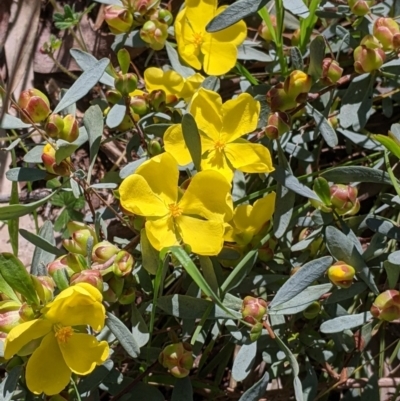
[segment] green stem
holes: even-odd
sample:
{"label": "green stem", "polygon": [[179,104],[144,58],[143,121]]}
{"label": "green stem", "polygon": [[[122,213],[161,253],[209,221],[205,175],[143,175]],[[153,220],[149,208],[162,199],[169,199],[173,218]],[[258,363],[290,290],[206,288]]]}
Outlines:
{"label": "green stem", "polygon": [[276,0],[275,5],[276,10],[277,26],[276,47],[277,53],[283,76],[286,76],[288,72],[287,61],[286,63],[286,58],[283,51],[283,39],[284,17],[284,9],[282,0]]}
{"label": "green stem", "polygon": [[384,157],[387,170],[388,173],[392,183],[396,191],[397,195],[399,195],[400,197],[400,187],[396,178],[391,167],[389,159],[389,152],[385,150],[384,153]]}
{"label": "green stem", "polygon": [[382,324],[380,328],[380,345],[379,364],[379,376],[380,378],[384,377],[384,368],[385,344],[385,329],[384,325],[386,324]]}
{"label": "green stem", "polygon": [[301,21],[300,28],[301,33],[300,42],[300,49],[303,54],[306,49],[316,22],[318,19],[315,14],[318,6],[321,0],[312,0],[309,7],[309,16]]}

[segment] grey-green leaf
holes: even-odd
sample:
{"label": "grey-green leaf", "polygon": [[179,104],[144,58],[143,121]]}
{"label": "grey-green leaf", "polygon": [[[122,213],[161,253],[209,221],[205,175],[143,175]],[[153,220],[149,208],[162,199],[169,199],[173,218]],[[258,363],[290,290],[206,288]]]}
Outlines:
{"label": "grey-green leaf", "polygon": [[342,316],[323,322],[320,327],[320,331],[325,334],[342,332],[342,331],[355,328],[364,324],[368,322],[372,317],[371,312],[358,313],[360,314]]}
{"label": "grey-green leaf", "polygon": [[106,125],[110,128],[112,129],[117,127],[120,125],[124,118],[126,113],[126,108],[125,101],[124,99],[120,99],[120,101],[112,106],[110,110],[107,115],[106,121]]}
{"label": "grey-green leaf", "polygon": [[[46,251],[40,247],[36,246],[33,256],[32,260],[31,269],[31,274],[38,276],[43,276],[47,275],[46,265],[54,260],[54,254]],[[55,241],[53,225],[50,220],[46,220],[43,224],[39,231],[38,236],[44,241],[48,242],[50,245],[55,246]]]}
{"label": "grey-green leaf", "polygon": [[307,112],[314,118],[316,125],[316,131],[315,134],[319,131],[329,147],[335,147],[338,143],[338,138],[335,131],[326,118],[317,110],[308,103],[306,107]]}
{"label": "grey-green leaf", "polygon": [[73,153],[78,147],[78,145],[69,142],[61,139],[58,139],[56,143],[57,145],[57,149],[55,155],[56,163],[59,164]]}
{"label": "grey-green leaf", "polygon": [[137,308],[133,303],[132,305],[131,323],[132,325],[132,334],[137,344],[140,348],[147,344],[150,338],[149,330],[141,314]]}
{"label": "grey-green leaf", "polygon": [[336,167],[322,173],[321,174],[324,178],[328,180],[337,183],[344,183],[346,184],[356,182],[368,182],[392,185],[389,175],[384,171],[362,166],[347,166],[345,167]]}
{"label": "grey-green leaf", "polygon": [[250,344],[246,344],[242,345],[237,354],[233,364],[232,371],[232,377],[237,381],[241,381],[245,379],[249,375],[254,364],[257,353],[257,342],[251,342]]}
{"label": "grey-green leaf", "polygon": [[175,383],[174,388],[172,392],[171,399],[171,401],[193,401],[193,390],[190,378],[189,377],[185,377],[185,378],[178,379]]}
{"label": "grey-green leaf", "polygon": [[239,401],[257,401],[262,398],[265,394],[267,389],[267,387],[269,380],[269,376],[268,372],[265,372],[261,379],[254,384],[247,390],[246,390],[240,398]]}
{"label": "grey-green leaf", "polygon": [[47,173],[45,170],[41,170],[37,168],[17,167],[18,168],[13,168],[7,171],[6,174],[7,179],[11,181],[16,182],[26,181],[31,182],[35,181],[42,180],[46,177]]}
{"label": "grey-green leaf", "polygon": [[15,366],[6,376],[2,381],[0,385],[0,399],[3,401],[10,401],[12,398],[12,396],[17,387],[18,383],[19,380],[23,370],[23,365],[18,365],[20,366]]}
{"label": "grey-green leaf", "polygon": [[321,277],[332,264],[333,260],[329,255],[321,258],[311,261],[302,266],[299,270],[286,281],[278,291],[268,307],[272,311],[276,307],[288,301],[299,294],[316,280]]}
{"label": "grey-green leaf", "polygon": [[134,338],[132,334],[122,321],[113,314],[107,311],[106,316],[107,314],[106,324],[107,326],[115,336],[118,340],[129,356],[133,358],[137,358],[140,352],[140,349]]}
{"label": "grey-green leaf", "polygon": [[201,171],[201,158],[202,154],[200,136],[195,119],[191,114],[188,113],[183,115],[182,122],[182,130],[185,143],[188,148],[190,154],[195,167],[197,171]]}
{"label": "grey-green leaf", "polygon": [[48,241],[44,239],[40,236],[29,231],[24,229],[20,229],[19,231],[20,235],[30,242],[36,246],[46,251],[47,252],[57,256],[61,256],[65,254],[64,250],[59,249]]}
{"label": "grey-green leaf", "polygon": [[33,125],[22,122],[19,118],[8,114],[4,114],[4,115],[0,123],[0,128],[5,129],[22,129],[31,127]]}
{"label": "grey-green leaf", "polygon": [[53,113],[57,113],[79,100],[83,97],[90,91],[103,75],[110,61],[109,59],[103,58],[95,63],[79,77],[63,97],[53,112]]}
{"label": "grey-green leaf", "polygon": [[308,74],[313,78],[314,82],[320,79],[322,75],[322,62],[324,58],[325,54],[325,40],[322,35],[318,35],[311,41],[310,46],[310,62],[308,70]]}

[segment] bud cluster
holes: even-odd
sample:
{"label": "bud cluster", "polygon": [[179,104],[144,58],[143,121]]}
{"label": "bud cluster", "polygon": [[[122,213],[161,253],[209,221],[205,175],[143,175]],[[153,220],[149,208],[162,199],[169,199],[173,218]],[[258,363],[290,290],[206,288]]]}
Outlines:
{"label": "bud cluster", "polygon": [[171,24],[173,20],[172,14],[168,10],[160,8],[160,0],[124,0],[122,6],[116,5],[111,5],[106,7],[104,13],[105,20],[108,25],[111,32],[116,35],[130,32],[134,29],[140,27],[140,37],[145,42],[154,50],[160,50],[164,47],[168,34],[168,28]]}

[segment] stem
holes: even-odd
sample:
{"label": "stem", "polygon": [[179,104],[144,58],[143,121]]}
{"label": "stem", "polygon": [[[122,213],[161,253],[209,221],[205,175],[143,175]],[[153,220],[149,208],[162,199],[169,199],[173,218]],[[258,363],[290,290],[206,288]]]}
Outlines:
{"label": "stem", "polygon": [[283,33],[284,15],[283,0],[276,0],[275,5],[276,10],[277,26],[276,47],[277,53],[283,76],[286,76],[288,72],[287,61],[286,63],[286,58],[283,51]]}
{"label": "stem", "polygon": [[147,150],[147,144],[146,142],[144,133],[140,127],[137,123],[133,115],[132,111],[130,107],[130,97],[129,95],[126,99],[126,112],[129,116],[131,120],[135,127],[135,128],[139,135],[141,139],[143,148]]}
{"label": "stem", "polygon": [[380,346],[379,365],[379,378],[385,377],[384,376],[384,365],[385,361],[384,360],[385,354],[384,349],[385,351],[385,324],[382,324],[380,328]]}
{"label": "stem", "polygon": [[390,164],[389,157],[389,152],[385,150],[384,153],[385,164],[390,178],[393,185],[396,191],[397,195],[399,195],[400,197],[400,187],[394,174]]}
{"label": "stem", "polygon": [[48,53],[48,55],[52,60],[57,67],[63,72],[73,79],[76,80],[79,78],[74,74],[71,72],[61,64],[60,64],[58,60],[55,59],[53,54],[52,53]]}

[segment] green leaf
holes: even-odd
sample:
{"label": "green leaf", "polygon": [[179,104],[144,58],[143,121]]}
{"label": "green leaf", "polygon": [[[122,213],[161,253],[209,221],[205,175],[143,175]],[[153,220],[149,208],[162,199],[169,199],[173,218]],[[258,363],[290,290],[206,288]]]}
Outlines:
{"label": "green leaf", "polygon": [[191,380],[189,377],[184,377],[186,378],[179,379],[176,381],[173,389],[171,397],[171,401],[193,401],[193,390]]}
{"label": "green leaf", "polygon": [[43,250],[56,256],[61,256],[65,254],[64,250],[59,249],[48,241],[44,239],[40,236],[33,233],[24,229],[20,229],[19,231],[22,237],[23,237],[30,242]]}
{"label": "green leaf", "polygon": [[310,261],[304,265],[282,285],[269,305],[269,309],[272,311],[278,306],[288,301],[299,294],[316,280],[321,277],[332,264],[333,260],[329,255],[324,257]]}
{"label": "green leaf", "polygon": [[293,66],[294,69],[303,71],[304,70],[304,66],[303,59],[300,49],[297,47],[294,46],[290,48],[290,54],[291,62]]}
{"label": "green leaf", "polygon": [[359,244],[354,243],[352,239],[354,235],[350,229],[349,235],[344,234],[343,232],[332,226],[327,226],[325,232],[326,246],[333,257],[338,261],[342,261],[352,266],[357,272],[362,279],[375,294],[379,294],[379,291],[374,281],[373,274],[366,264],[357,246],[360,248]]}
{"label": "green leaf", "polygon": [[339,303],[344,300],[352,298],[366,290],[367,286],[364,282],[358,281],[360,282],[353,283],[350,288],[342,289],[335,289],[325,302],[327,304],[335,304]]}
{"label": "green leaf", "polygon": [[359,314],[342,316],[323,322],[320,327],[320,331],[325,334],[336,333],[343,332],[341,331],[352,329],[365,324],[372,318],[371,312],[364,312]]}
{"label": "green leaf", "polygon": [[322,75],[322,62],[325,56],[325,40],[322,35],[318,35],[311,41],[310,46],[310,62],[308,70],[308,74],[312,77],[314,82],[318,81]]}
{"label": "green leaf", "polygon": [[131,60],[129,52],[124,48],[122,49],[120,49],[117,54],[118,62],[121,69],[122,74],[126,74],[128,71],[130,66],[130,62]]}
{"label": "green leaf", "polygon": [[142,262],[143,268],[151,274],[156,275],[159,264],[159,252],[155,249],[153,247],[149,241],[145,229],[143,228],[140,233],[140,240],[142,256]]}
{"label": "green leaf", "polygon": [[110,62],[110,59],[104,58],[94,63],[91,68],[83,72],[81,76],[80,76],[66,93],[61,100],[53,112],[53,113],[57,113],[79,100],[87,94],[93,87],[97,83],[104,73],[106,68]]}
{"label": "green leaf", "polygon": [[255,401],[260,399],[264,397],[266,392],[266,391],[269,380],[269,376],[268,372],[265,372],[261,379],[254,384],[248,389],[243,393],[239,400],[240,401]]}
{"label": "green leaf", "polygon": [[109,312],[106,312],[107,317],[106,322],[107,327],[108,327],[118,340],[129,356],[133,358],[138,358],[140,351],[140,349],[134,338],[132,334],[122,321],[113,314]]}
{"label": "green leaf", "polygon": [[19,204],[17,205],[13,205],[5,206],[0,208],[0,220],[8,220],[14,218],[23,216],[27,214],[31,213],[39,207],[49,201],[55,192],[53,192],[46,197],[38,201],[29,204],[23,205]]}
{"label": "green leaf", "polygon": [[392,221],[381,217],[372,217],[366,219],[366,224],[372,231],[380,233],[390,238],[395,240],[400,241],[400,228],[394,225]]}
{"label": "green leaf", "polygon": [[52,276],[53,279],[56,284],[57,288],[61,291],[64,290],[69,287],[69,283],[68,276],[66,269],[62,268],[57,270],[56,270]]}
{"label": "green leaf", "polygon": [[308,114],[312,116],[315,121],[316,125],[316,130],[315,134],[320,132],[328,146],[333,147],[337,146],[338,142],[338,138],[334,129],[329,123],[327,119],[317,110],[309,104],[307,104],[306,109]]}
{"label": "green leaf", "polygon": [[24,296],[29,304],[33,304],[38,305],[38,300],[37,295],[30,276],[26,269],[20,260],[12,254],[8,253],[0,253],[0,272],[4,279],[10,286],[14,290]]}
{"label": "green leaf", "polygon": [[12,398],[14,392],[17,388],[18,383],[20,378],[23,371],[23,366],[19,365],[14,367],[9,371],[7,375],[2,381],[0,385],[0,399],[3,401],[10,401]]}
{"label": "green leaf", "polygon": [[209,256],[199,256],[200,266],[204,276],[206,280],[216,295],[218,293],[219,287],[218,281],[214,267],[214,266]]}
{"label": "green leaf", "polygon": [[0,272],[0,292],[7,296],[9,298],[19,303],[20,301],[19,297],[17,296],[15,292],[5,280],[1,274]]}
{"label": "green leaf", "polygon": [[131,391],[128,395],[128,397],[124,397],[123,401],[165,401],[165,396],[153,385],[147,384],[140,382],[134,386]]}
{"label": "green leaf", "polygon": [[22,129],[31,127],[33,125],[22,122],[19,118],[5,113],[0,123],[0,128],[5,129]]}
{"label": "green leaf", "polygon": [[214,92],[218,92],[220,88],[220,79],[217,77],[213,76],[209,76],[202,82],[201,86],[202,88],[214,91]]}
{"label": "green leaf", "polygon": [[163,296],[158,299],[157,306],[169,315],[184,319],[201,319],[208,310],[207,318],[211,320],[218,319],[230,319],[233,317],[240,319],[242,314],[229,308],[229,313],[214,303],[212,301],[200,298],[196,298],[186,295],[175,294],[171,295]]}
{"label": "green leaf", "polygon": [[256,45],[252,42],[248,43],[244,43],[238,47],[238,54],[237,58],[240,60],[253,60],[263,62],[269,62],[273,61],[273,57],[263,51],[256,49]]}
{"label": "green leaf", "polygon": [[201,158],[202,154],[200,136],[195,119],[191,114],[188,113],[183,115],[182,122],[182,130],[185,143],[189,151],[193,161],[195,167],[197,171],[201,171]]}
{"label": "green leaf", "polygon": [[92,171],[98,152],[100,148],[100,144],[103,133],[104,126],[103,119],[103,113],[98,105],[96,105],[89,107],[85,113],[83,120],[83,123],[86,129],[89,141],[90,151],[90,163],[87,176],[87,182],[90,183],[90,179]]}
{"label": "green leaf", "polygon": [[32,163],[36,164],[38,163],[42,163],[42,161],[41,157],[43,153],[44,145],[38,145],[34,147],[25,154],[23,158],[24,162],[28,163]]}
{"label": "green leaf", "polygon": [[303,18],[303,19],[308,17],[309,13],[309,11],[305,4],[304,4],[303,0],[283,0],[283,4],[284,8],[292,14],[299,17]]}
{"label": "green leaf", "polygon": [[119,126],[123,120],[126,114],[126,109],[125,98],[121,98],[118,103],[114,104],[109,111],[106,118],[106,125],[111,129],[115,128]]}
{"label": "green leaf", "polygon": [[313,189],[325,205],[329,206],[331,203],[330,196],[330,189],[328,181],[322,177],[319,177],[314,180]]}
{"label": "green leaf", "polygon": [[57,149],[55,155],[56,163],[59,164],[73,153],[78,147],[77,145],[61,139],[56,140]]}
{"label": "green leaf", "polygon": [[7,179],[11,181],[16,182],[26,181],[31,182],[45,179],[47,173],[45,170],[41,170],[37,168],[17,167],[18,168],[13,168],[7,171],[6,174]]}
{"label": "green leaf", "polygon": [[393,139],[388,136],[379,134],[375,135],[372,135],[372,137],[384,146],[393,154],[398,158],[400,159],[400,147]]}
{"label": "green leaf", "polygon": [[[31,274],[37,276],[43,276],[47,275],[46,265],[54,260],[54,254],[47,252],[41,248],[37,246],[35,249],[32,260],[31,269]],[[39,237],[54,247],[55,245],[55,238],[53,226],[52,222],[48,220],[43,223],[43,224],[39,231]]]}
{"label": "green leaf", "polygon": [[322,173],[321,172],[321,176],[332,182],[345,184],[357,182],[368,182],[392,185],[389,175],[384,171],[362,166],[347,166],[345,167],[336,167]]}
{"label": "green leaf", "polygon": [[98,3],[110,5],[114,5],[123,6],[123,3],[119,0],[93,0],[96,1]]}
{"label": "green leaf", "polygon": [[237,381],[242,381],[247,378],[247,377],[251,372],[256,359],[257,351],[257,342],[252,342],[249,344],[243,344],[240,348],[238,352],[235,357],[232,368],[232,377]]}
{"label": "green leaf", "polygon": [[131,311],[132,309],[131,320],[132,330],[132,334],[139,348],[140,348],[147,344],[150,338],[150,334],[146,323],[143,318],[141,314],[135,305],[136,304],[132,304]]}
{"label": "green leaf", "polygon": [[[74,49],[70,49],[70,54],[75,60],[79,67],[84,71],[85,71],[93,67],[98,60],[93,56],[89,53],[87,53],[79,49],[72,48]],[[99,81],[107,86],[114,87],[114,78],[109,74],[105,71]]]}
{"label": "green leaf", "polygon": [[187,78],[195,74],[195,72],[192,68],[184,66],[180,61],[179,56],[175,48],[168,42],[166,42],[165,45],[169,60],[173,69],[185,78]]}

